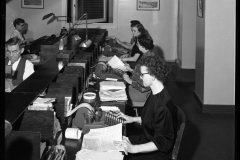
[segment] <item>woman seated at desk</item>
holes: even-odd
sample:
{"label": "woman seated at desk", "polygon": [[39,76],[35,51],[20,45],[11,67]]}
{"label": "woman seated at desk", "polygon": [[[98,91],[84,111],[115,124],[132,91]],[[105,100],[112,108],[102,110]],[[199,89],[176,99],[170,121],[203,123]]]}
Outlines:
{"label": "woman seated at desk", "polygon": [[145,57],[140,60],[140,70],[141,74],[140,76],[143,81],[144,86],[150,87],[152,91],[145,104],[143,108],[141,113],[141,117],[131,117],[126,115],[121,112],[117,114],[118,118],[123,117],[126,121],[123,123],[131,123],[136,122],[142,125],[143,135],[130,136],[129,138],[125,137],[122,142],[115,142],[115,145],[117,145],[124,149],[125,153],[129,153],[127,157],[131,160],[171,160],[172,152],[177,135],[177,117],[178,109],[174,104],[167,90],[164,86],[163,83],[166,79],[169,73],[169,69],[167,63],[162,59],[158,55]]}
{"label": "woman seated at desk", "polygon": [[[138,49],[137,42],[137,37],[142,34],[148,34],[148,32],[140,22],[136,20],[132,20],[134,21],[131,21],[131,29],[133,36],[131,40],[132,44],[131,43],[121,42],[118,38],[114,37],[115,41],[123,47],[127,49],[131,50],[131,52],[130,56],[121,56],[121,60],[125,62],[128,61],[129,65],[130,63],[131,68],[134,68],[138,59],[141,58],[141,57],[143,53]],[[109,57],[108,60],[112,58],[110,57]]]}
{"label": "woman seated at desk", "polygon": [[17,37],[12,37],[14,38],[10,38],[6,43],[6,50],[5,65],[10,66],[11,66],[12,73],[6,74],[5,81],[5,91],[7,92],[11,92],[12,88],[13,89],[23,81],[27,78],[33,73],[34,73],[34,67],[32,63],[28,60],[23,57],[21,57],[22,52],[23,54],[24,49],[22,45],[22,41]]}
{"label": "woman seated at desk", "polygon": [[[143,85],[143,82],[141,78],[140,77],[140,67],[139,62],[135,67],[135,69],[129,68],[131,67],[127,64],[125,64],[127,70],[131,72],[132,76],[131,75],[131,79],[128,74],[124,74],[123,77],[124,80],[129,84],[130,84],[128,87],[128,92],[129,98],[131,101],[131,103],[135,102],[136,103],[145,103],[146,99],[150,92],[150,88]],[[154,48],[153,41],[150,35],[148,34],[141,34],[140,36],[139,34],[137,41],[137,45],[139,49],[143,54],[142,58],[146,56],[153,56],[154,54],[151,50]],[[134,105],[133,103],[132,105]]]}

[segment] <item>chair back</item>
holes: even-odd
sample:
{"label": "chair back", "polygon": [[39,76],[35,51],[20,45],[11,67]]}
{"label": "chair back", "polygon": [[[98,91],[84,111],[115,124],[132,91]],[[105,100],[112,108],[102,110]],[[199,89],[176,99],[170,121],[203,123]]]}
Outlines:
{"label": "chair back", "polygon": [[185,127],[185,125],[186,119],[185,114],[180,107],[177,106],[178,110],[178,128],[177,137],[175,142],[173,151],[172,152],[172,160],[177,160],[178,153],[182,137]]}

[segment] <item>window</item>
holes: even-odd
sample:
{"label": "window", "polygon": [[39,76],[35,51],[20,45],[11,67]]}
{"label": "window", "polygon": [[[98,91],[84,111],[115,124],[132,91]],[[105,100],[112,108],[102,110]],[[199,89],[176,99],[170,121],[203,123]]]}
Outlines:
{"label": "window", "polygon": [[107,23],[108,21],[107,12],[108,14],[108,0],[77,0],[76,3],[76,19],[80,19],[81,17],[84,13],[88,13],[88,23],[92,23],[101,22]]}
{"label": "window", "polygon": [[[74,23],[79,19],[80,19],[83,14],[87,12],[88,14],[88,27],[91,28],[117,28],[117,12],[118,0],[73,0],[73,10],[72,15],[73,19],[72,22]],[[81,25],[79,25],[78,28],[82,28],[85,26]],[[83,25],[86,21],[82,21]]]}

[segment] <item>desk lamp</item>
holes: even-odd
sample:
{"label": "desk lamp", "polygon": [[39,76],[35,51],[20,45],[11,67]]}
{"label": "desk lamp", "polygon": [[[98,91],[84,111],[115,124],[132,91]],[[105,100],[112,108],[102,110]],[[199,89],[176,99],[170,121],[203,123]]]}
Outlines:
{"label": "desk lamp", "polygon": [[48,14],[44,16],[43,16],[42,20],[44,20],[50,17],[51,17],[53,18],[49,19],[50,20],[46,23],[49,24],[56,20],[59,21],[65,21],[67,20],[62,20],[59,18],[66,17],[69,22],[69,29],[70,27],[70,20],[68,16],[57,16],[53,13],[50,13]]}
{"label": "desk lamp", "polygon": [[[46,23],[49,24],[56,20],[59,21],[66,21],[66,19],[64,20],[62,20],[59,18],[66,17],[68,21],[70,21],[69,17],[65,16],[57,16],[53,13],[50,13],[48,14],[44,16],[43,16],[42,20],[44,20],[50,17],[53,17]],[[64,42],[63,39],[66,35],[68,33],[65,33],[61,38],[59,42],[59,52],[62,53],[63,53],[64,46]],[[69,29],[70,27],[70,22],[69,24]]]}
{"label": "desk lamp", "polygon": [[[88,48],[92,43],[93,42],[89,39],[88,38],[87,25],[88,24],[87,21],[87,13],[83,14],[83,16],[78,20],[82,20],[84,17],[86,21],[86,39],[78,46],[84,48]],[[79,25],[78,23],[77,25]]]}

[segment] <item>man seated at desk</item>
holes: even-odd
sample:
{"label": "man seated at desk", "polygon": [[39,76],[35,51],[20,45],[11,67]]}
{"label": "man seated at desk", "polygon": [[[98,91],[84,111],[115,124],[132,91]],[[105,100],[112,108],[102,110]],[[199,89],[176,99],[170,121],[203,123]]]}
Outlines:
{"label": "man seated at desk", "polygon": [[26,24],[24,19],[18,18],[16,18],[13,22],[13,24],[15,28],[15,29],[11,34],[10,38],[17,37],[22,41],[22,43],[25,47],[25,49],[23,53],[22,52],[22,56],[23,56],[27,59],[36,59],[37,57],[37,55],[35,54],[30,54],[30,51],[28,50],[30,45],[30,43],[34,41],[32,38],[27,38],[27,40],[24,36],[24,34],[26,34],[28,29],[27,24]]}
{"label": "man seated at desk", "polygon": [[11,67],[11,73],[9,74],[5,74],[5,92],[11,92],[12,88],[13,89],[23,81],[27,78],[33,73],[34,73],[34,67],[32,63],[28,60],[23,57],[21,57],[21,55],[24,51],[24,49],[22,45],[22,40],[17,37],[12,37],[14,38],[10,38],[6,43],[6,48],[5,63],[5,67],[10,65]]}
{"label": "man seated at desk", "polygon": [[10,38],[17,37],[21,40],[22,40],[22,43],[28,43],[34,40],[31,38],[26,39],[24,38],[24,34],[26,34],[27,30],[25,27],[26,26],[25,22],[26,21],[20,18],[18,18],[13,21],[13,26],[14,24],[15,29],[11,34]]}

